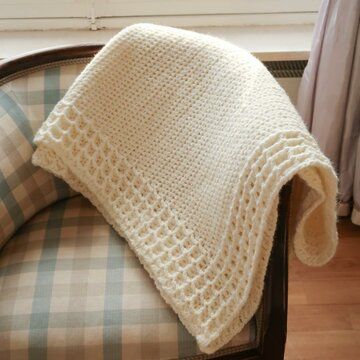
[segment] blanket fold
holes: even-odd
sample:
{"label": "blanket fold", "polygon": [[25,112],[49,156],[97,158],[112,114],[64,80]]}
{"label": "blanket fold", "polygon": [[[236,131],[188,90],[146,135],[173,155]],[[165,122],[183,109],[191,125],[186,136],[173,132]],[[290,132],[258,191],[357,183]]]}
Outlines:
{"label": "blanket fold", "polygon": [[120,235],[124,237],[154,281],[164,299],[172,307],[186,327],[196,338],[202,352],[212,353],[229,341],[253,316],[260,301],[277,219],[278,198],[281,187],[295,176],[290,219],[291,241],[296,255],[307,265],[325,264],[334,254],[337,245],[336,212],[337,179],[330,163],[306,129],[285,93],[262,64],[247,52],[221,40],[187,31],[147,24],[137,24],[122,30],[95,56],[51,113],[35,136],[36,150],[31,161],[61,178],[91,201]]}

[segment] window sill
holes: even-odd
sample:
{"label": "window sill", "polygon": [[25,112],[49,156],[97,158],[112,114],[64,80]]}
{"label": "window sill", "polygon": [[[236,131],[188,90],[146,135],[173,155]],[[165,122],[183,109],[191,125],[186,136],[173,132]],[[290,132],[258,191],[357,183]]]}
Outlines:
{"label": "window sill", "polygon": [[[194,27],[189,29],[218,37],[228,41],[251,52],[260,59],[264,61],[279,60],[305,60],[308,58],[311,44],[313,25],[282,25],[280,26],[235,26],[213,27]],[[105,43],[120,30],[115,30],[100,30],[96,31],[84,30],[58,30],[36,31],[6,31],[0,32],[0,44],[6,44],[6,46],[0,47],[0,59],[8,58],[20,55],[23,53],[49,47],[68,45],[75,45],[83,43]]]}

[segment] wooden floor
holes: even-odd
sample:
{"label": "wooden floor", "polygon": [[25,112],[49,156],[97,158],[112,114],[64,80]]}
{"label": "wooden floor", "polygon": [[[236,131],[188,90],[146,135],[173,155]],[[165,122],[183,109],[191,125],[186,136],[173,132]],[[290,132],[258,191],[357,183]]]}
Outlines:
{"label": "wooden floor", "polygon": [[349,220],[339,221],[339,233],[340,241],[336,257],[326,266],[319,268],[313,268],[302,265],[298,260],[292,259],[290,263],[289,286],[288,332],[285,359],[290,360],[343,360],[360,360],[360,228],[352,224]]}

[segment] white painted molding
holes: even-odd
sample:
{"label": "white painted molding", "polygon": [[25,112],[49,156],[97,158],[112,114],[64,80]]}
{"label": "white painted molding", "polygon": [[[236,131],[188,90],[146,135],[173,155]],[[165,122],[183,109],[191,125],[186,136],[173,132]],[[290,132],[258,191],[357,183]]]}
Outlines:
{"label": "white painted molding", "polygon": [[[253,53],[262,60],[302,60],[307,59],[310,49],[313,29],[313,25],[285,25],[283,26],[246,26],[190,27],[189,29],[221,38],[228,41]],[[49,47],[67,45],[75,45],[87,43],[105,43],[120,30],[101,30],[97,31],[83,30],[63,30],[41,31],[14,31],[0,32],[0,58],[7,58],[19,55],[23,53]]]}
{"label": "white painted molding", "polygon": [[55,0],[0,0],[0,31],[13,30],[33,30],[90,29],[95,30],[103,28],[110,29],[114,28],[118,29],[137,22],[151,22],[174,26],[188,27],[193,26],[229,26],[264,25],[313,24],[316,18],[317,11],[321,0],[304,0],[300,1],[290,0]]}

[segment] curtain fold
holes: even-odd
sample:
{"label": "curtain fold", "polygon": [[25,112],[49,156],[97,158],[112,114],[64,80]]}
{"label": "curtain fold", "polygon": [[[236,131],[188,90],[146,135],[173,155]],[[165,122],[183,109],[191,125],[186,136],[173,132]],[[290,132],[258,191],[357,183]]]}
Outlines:
{"label": "curtain fold", "polygon": [[360,225],[360,144],[359,140],[360,128],[360,30],[359,26],[360,10],[360,0],[324,0],[319,11],[319,16],[315,27],[312,48],[308,64],[304,72],[299,91],[297,107],[303,119],[325,153],[331,160],[339,176],[339,205],[338,212],[339,216],[351,215],[354,223]]}

